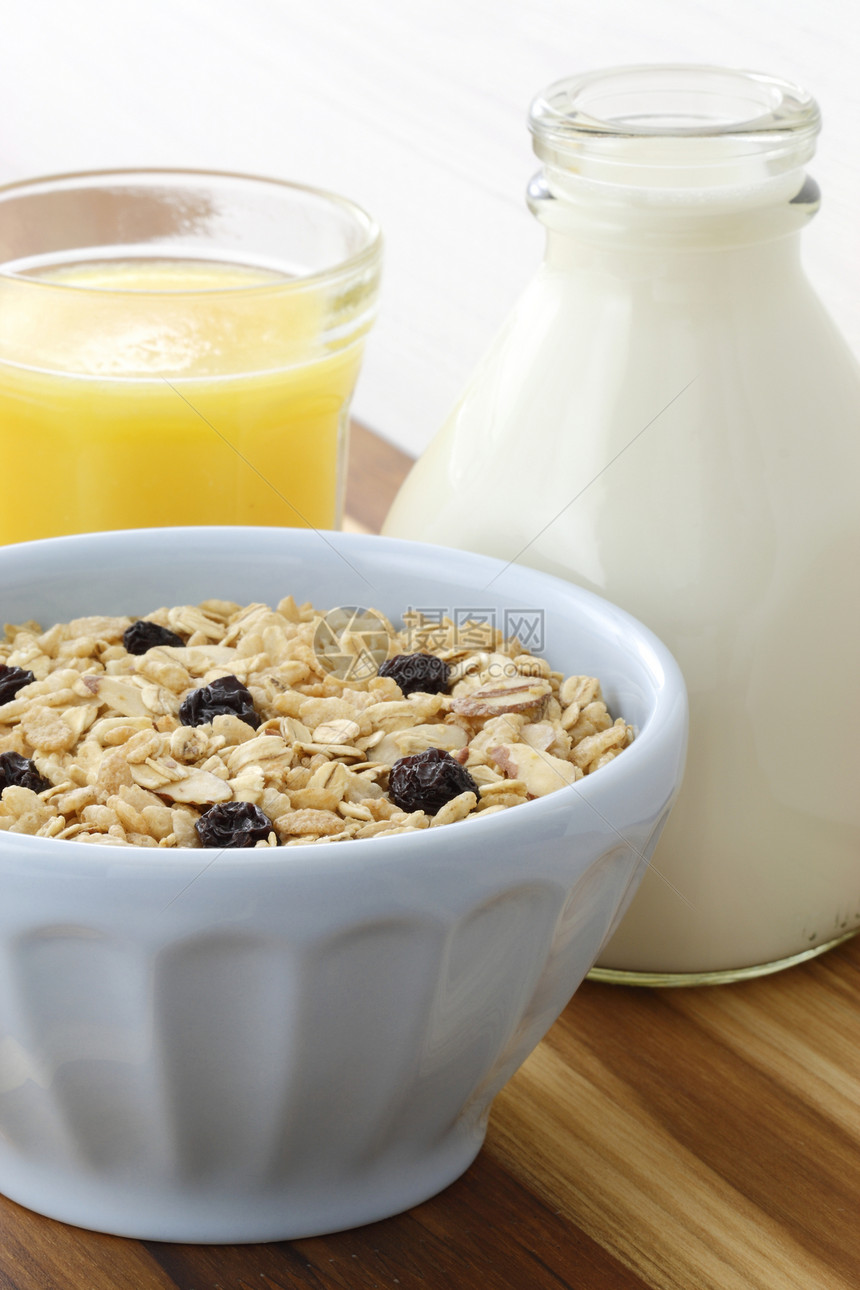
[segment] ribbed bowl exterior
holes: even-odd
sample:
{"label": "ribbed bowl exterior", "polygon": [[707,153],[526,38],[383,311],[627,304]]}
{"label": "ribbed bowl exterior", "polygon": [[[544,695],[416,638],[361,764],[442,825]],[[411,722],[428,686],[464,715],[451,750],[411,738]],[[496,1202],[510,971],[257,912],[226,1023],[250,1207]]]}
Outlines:
{"label": "ribbed bowl exterior", "polygon": [[642,739],[580,791],[562,791],[507,813],[423,833],[315,847],[223,852],[125,849],[0,833],[0,1190],[33,1209],[81,1226],[154,1240],[229,1242],[289,1239],[375,1221],[430,1197],[463,1172],[481,1147],[491,1100],[556,1019],[593,962],[638,885],[678,786],[683,759],[686,715],[682,684],[661,721],[652,720],[652,697],[641,683],[637,721],[648,728]]}

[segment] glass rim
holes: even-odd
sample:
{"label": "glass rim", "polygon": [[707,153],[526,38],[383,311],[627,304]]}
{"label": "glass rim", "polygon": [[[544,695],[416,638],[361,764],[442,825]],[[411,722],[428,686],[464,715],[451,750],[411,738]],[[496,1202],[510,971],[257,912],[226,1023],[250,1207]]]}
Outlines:
{"label": "glass rim", "polygon": [[[29,192],[35,194],[41,189],[60,191],[77,183],[82,187],[100,188],[106,180],[129,181],[136,179],[153,180],[161,176],[168,180],[226,181],[261,189],[280,190],[315,199],[341,211],[352,219],[354,226],[364,230],[364,245],[324,268],[268,282],[222,287],[163,289],[116,288],[38,278],[25,273],[8,270],[8,261],[0,263],[0,279],[29,286],[109,297],[164,297],[175,299],[186,296],[227,296],[266,292],[299,292],[339,280],[378,262],[383,242],[381,227],[371,214],[360,204],[332,190],[289,180],[240,172],[177,167],[148,166],[63,172],[17,180],[0,185],[0,212],[6,201]],[[147,256],[153,260],[171,258],[168,251],[164,256]],[[241,260],[224,259],[223,263],[242,264]],[[213,262],[200,256],[200,264]],[[249,268],[266,268],[248,263]]]}
{"label": "glass rim", "polygon": [[[802,139],[814,140],[821,127],[819,106],[810,94],[792,81],[755,71],[712,64],[667,63],[620,65],[578,74],[553,82],[532,101],[528,122],[536,141],[557,145],[574,142],[586,145],[588,140],[675,138],[784,137],[795,145]],[[589,92],[601,84],[609,90],[614,80],[619,88],[623,80],[652,78],[652,87],[642,85],[627,92],[644,100],[658,89],[679,93],[681,78],[696,76],[702,82],[697,88],[687,87],[687,94],[700,94],[714,93],[717,80],[727,88],[733,81],[738,92],[744,88],[757,94],[759,111],[732,119],[703,118],[685,123],[664,112],[659,121],[626,115],[613,119],[588,110]]]}

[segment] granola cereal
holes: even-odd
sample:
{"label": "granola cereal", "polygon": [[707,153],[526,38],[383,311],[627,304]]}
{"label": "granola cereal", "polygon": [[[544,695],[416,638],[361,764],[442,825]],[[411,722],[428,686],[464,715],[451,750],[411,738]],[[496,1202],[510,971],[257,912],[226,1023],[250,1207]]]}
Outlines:
{"label": "granola cereal", "polygon": [[[121,846],[198,847],[202,837],[223,836],[204,824],[209,812],[246,839],[225,845],[290,846],[401,834],[487,816],[562,789],[606,765],[629,745],[634,733],[621,717],[612,721],[595,677],[564,676],[486,623],[425,622],[414,614],[399,631],[377,610],[323,613],[288,596],[275,607],[215,600],[155,610],[142,619],[94,614],[44,629],[35,622],[7,626],[0,648],[0,673],[14,681],[0,697],[0,756],[10,754],[0,804],[0,831]],[[457,763],[462,783],[438,810],[401,809],[387,791],[393,764],[417,755],[419,761]],[[378,662],[418,652],[436,657],[449,681],[440,692],[404,691]]]}

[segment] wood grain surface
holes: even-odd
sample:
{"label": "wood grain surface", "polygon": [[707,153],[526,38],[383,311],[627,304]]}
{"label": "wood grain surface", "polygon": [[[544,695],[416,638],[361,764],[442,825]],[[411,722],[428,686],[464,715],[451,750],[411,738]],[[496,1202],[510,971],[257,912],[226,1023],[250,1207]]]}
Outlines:
{"label": "wood grain surface", "polygon": [[[860,937],[784,973],[729,986],[674,990],[624,988],[587,982],[494,1104],[486,1145],[466,1174],[439,1196],[396,1218],[345,1233],[287,1243],[247,1246],[196,1246],[138,1242],[86,1232],[37,1216],[0,1197],[0,1290],[646,1290],[857,1290],[860,1275]],[[360,429],[354,435],[348,508],[361,527],[376,527],[409,460]]]}

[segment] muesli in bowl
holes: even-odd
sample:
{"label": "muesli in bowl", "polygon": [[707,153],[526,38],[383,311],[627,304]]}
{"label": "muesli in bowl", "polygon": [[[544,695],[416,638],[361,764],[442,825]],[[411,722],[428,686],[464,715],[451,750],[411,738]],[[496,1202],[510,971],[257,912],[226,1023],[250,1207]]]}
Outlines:
{"label": "muesli in bowl", "polygon": [[82,842],[145,846],[287,846],[385,836],[486,816],[559,790],[610,763],[632,740],[633,730],[621,717],[612,721],[596,677],[562,674],[488,621],[432,619],[414,611],[399,630],[379,610],[317,609],[287,594],[273,607],[216,600],[155,610],[145,617],[90,615],[43,629],[38,622],[6,627],[0,656],[0,830]]}

